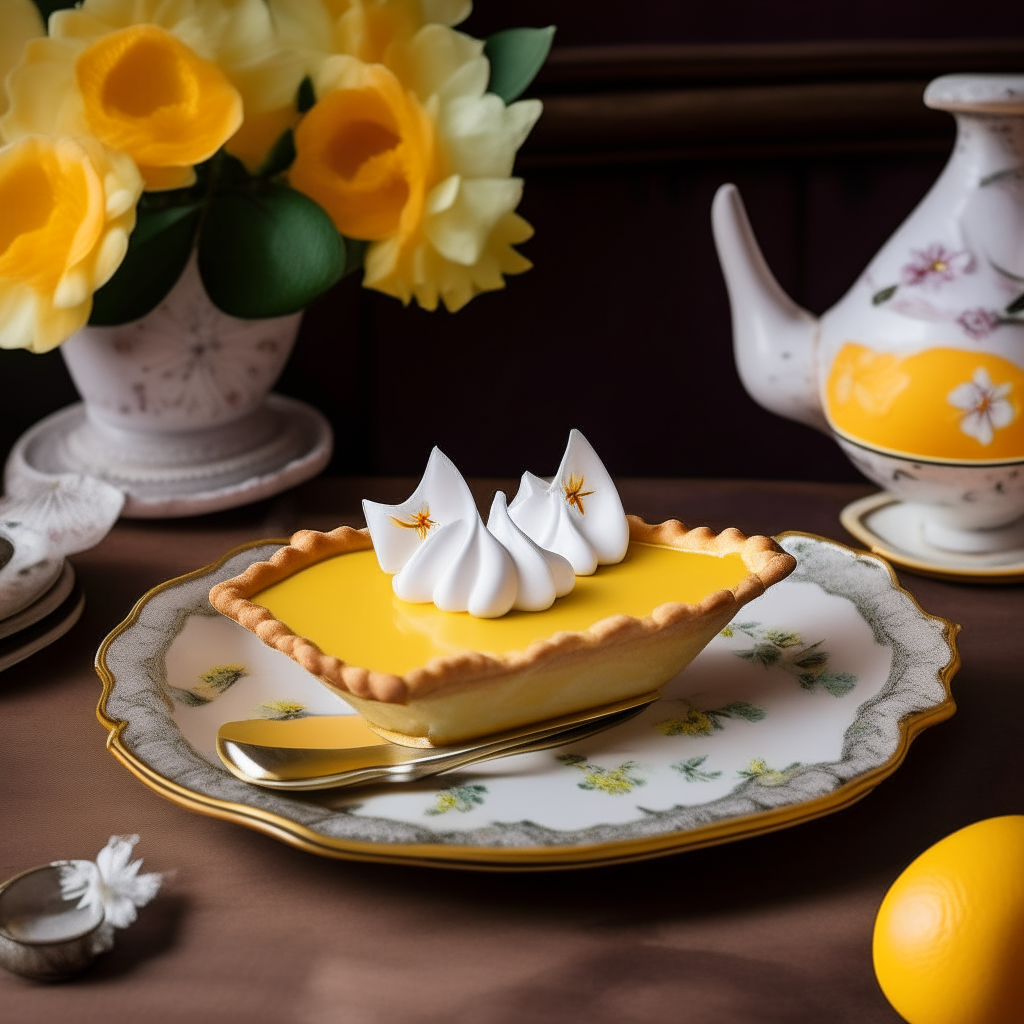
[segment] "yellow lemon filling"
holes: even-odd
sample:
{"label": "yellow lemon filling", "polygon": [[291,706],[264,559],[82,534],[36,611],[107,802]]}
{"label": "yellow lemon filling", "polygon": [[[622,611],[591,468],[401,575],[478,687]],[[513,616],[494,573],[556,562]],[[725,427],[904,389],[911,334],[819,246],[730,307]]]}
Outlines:
{"label": "yellow lemon filling", "polygon": [[894,454],[940,460],[987,461],[1024,459],[1024,370],[996,354],[940,347],[906,355],[874,351],[854,342],[845,343],[835,358],[826,386],[827,411],[831,424],[847,438]]}
{"label": "yellow lemon filling", "polygon": [[313,641],[322,651],[355,666],[402,675],[437,658],[473,651],[499,656],[524,649],[561,631],[583,631],[602,619],[623,614],[643,618],[664,602],[698,603],[710,593],[737,586],[750,572],[739,554],[717,556],[632,541],[625,559],[616,565],[601,566],[593,576],[577,578],[575,589],[544,612],[511,612],[498,619],[475,618],[466,613],[444,613],[431,604],[409,604],[393,595],[391,577],[380,571],[374,550],[352,552],[319,562],[262,591],[253,598],[296,633]]}

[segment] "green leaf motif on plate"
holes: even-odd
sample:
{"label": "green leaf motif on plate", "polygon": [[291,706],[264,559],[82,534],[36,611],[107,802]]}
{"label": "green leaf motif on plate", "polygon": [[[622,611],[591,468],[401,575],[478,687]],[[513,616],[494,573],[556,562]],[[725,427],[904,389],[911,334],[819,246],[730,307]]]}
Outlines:
{"label": "green leaf motif on plate", "polygon": [[485,43],[484,53],[490,62],[491,70],[488,91],[496,94],[507,104],[519,97],[529,86],[543,65],[548,55],[556,30],[554,26],[543,28],[513,28],[495,33],[488,37]]}
{"label": "green leaf motif on plate", "polygon": [[189,687],[169,687],[181,703],[191,707],[198,707],[210,703],[225,692],[239,680],[248,674],[246,666],[237,662],[213,666],[205,672],[199,674],[199,683]]}
{"label": "green leaf motif on plate", "polygon": [[305,705],[293,699],[284,698],[264,701],[256,705],[253,710],[256,718],[270,720],[291,720],[309,716]]}
{"label": "green leaf motif on plate", "polygon": [[327,213],[311,199],[282,184],[270,183],[216,195],[209,206],[198,242],[199,269],[208,295],[217,307],[229,315],[244,318],[269,318],[299,312],[330,288],[341,277],[345,267],[345,244]]}
{"label": "green leaf motif on plate", "polygon": [[746,701],[738,701],[713,709],[700,709],[686,701],[682,701],[686,708],[685,714],[657,722],[654,726],[667,736],[684,735],[698,737],[712,736],[713,732],[724,728],[720,719],[725,718],[738,718],[751,722],[762,721],[767,715],[767,710]]}
{"label": "green leaf motif on plate", "polygon": [[687,782],[705,782],[714,780],[722,776],[723,772],[719,770],[710,772],[703,770],[701,766],[706,762],[708,755],[707,754],[671,764],[670,767],[683,775]]}
{"label": "green leaf motif on plate", "polygon": [[898,285],[893,285],[877,291],[872,297],[872,304],[876,306],[880,305],[891,299],[898,289]]}
{"label": "green leaf motif on plate", "polygon": [[439,791],[436,795],[436,802],[434,806],[426,810],[425,814],[433,816],[441,815],[453,810],[465,813],[484,803],[484,796],[488,791],[486,786],[478,784],[472,784],[448,788]]}
{"label": "green leaf motif on plate", "polygon": [[737,770],[737,775],[743,778],[754,781],[760,785],[771,786],[777,786],[787,781],[792,772],[801,766],[801,762],[794,762],[781,769],[772,769],[764,758],[754,758],[749,761],[748,768]]}
{"label": "green leaf motif on plate", "polygon": [[737,632],[745,634],[755,642],[753,647],[733,652],[736,656],[766,669],[776,666],[796,677],[802,688],[810,692],[820,688],[834,697],[842,697],[854,689],[859,678],[852,673],[829,671],[831,655],[823,649],[824,639],[806,645],[798,632],[763,627],[759,622],[732,623],[721,632],[726,638],[734,638]]}
{"label": "green leaf motif on plate", "polygon": [[584,781],[577,784],[580,789],[600,791],[612,795],[621,795],[630,793],[634,788],[646,785],[646,780],[638,774],[640,767],[638,763],[632,760],[624,762],[614,769],[591,764],[584,755],[568,754],[559,756],[558,760],[568,767],[576,768],[584,773]]}

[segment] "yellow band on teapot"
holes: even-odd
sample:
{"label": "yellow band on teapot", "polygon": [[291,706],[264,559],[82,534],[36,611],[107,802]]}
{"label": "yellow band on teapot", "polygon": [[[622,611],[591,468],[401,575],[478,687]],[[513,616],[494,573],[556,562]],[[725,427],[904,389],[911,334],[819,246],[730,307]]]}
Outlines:
{"label": "yellow band on teapot", "polygon": [[826,386],[827,415],[831,424],[839,433],[856,442],[908,456],[942,460],[997,461],[1024,459],[1024,371],[1012,362],[994,354],[947,348],[933,348],[907,355],[872,350],[853,341],[844,344],[833,362]]}

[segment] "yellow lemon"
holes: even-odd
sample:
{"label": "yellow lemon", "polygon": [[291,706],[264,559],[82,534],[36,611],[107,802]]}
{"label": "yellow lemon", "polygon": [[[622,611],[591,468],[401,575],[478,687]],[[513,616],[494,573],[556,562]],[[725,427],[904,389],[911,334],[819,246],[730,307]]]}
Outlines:
{"label": "yellow lemon", "polygon": [[911,1024],[1013,1024],[1024,1021],[1024,815],[990,818],[959,830],[928,849],[907,867],[885,896],[876,919],[873,944],[874,967],[880,986],[894,1008]]}

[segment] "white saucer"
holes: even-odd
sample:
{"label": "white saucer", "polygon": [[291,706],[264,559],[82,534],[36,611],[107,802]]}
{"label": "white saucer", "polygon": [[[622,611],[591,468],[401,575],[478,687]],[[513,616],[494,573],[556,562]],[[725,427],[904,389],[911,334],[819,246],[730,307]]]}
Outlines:
{"label": "white saucer", "polygon": [[206,434],[179,435],[169,442],[180,446],[182,457],[169,463],[156,456],[168,447],[163,440],[120,432],[126,445],[120,450],[88,421],[83,403],[73,404],[39,421],[16,441],[4,468],[8,492],[22,475],[82,473],[100,478],[127,494],[122,516],[129,518],[159,518],[197,515],[251,503],[287,489],[319,473],[330,459],[334,439],[327,420],[311,406],[287,397],[271,394],[258,411],[239,423],[220,430],[213,443],[205,444]]}
{"label": "white saucer", "polygon": [[37,622],[0,641],[0,671],[6,670],[48,646],[68,632],[78,621],[84,608],[85,598],[80,586],[74,583],[71,591],[59,606]]}
{"label": "white saucer", "polygon": [[924,537],[924,515],[922,506],[903,502],[886,492],[878,492],[851,503],[842,510],[840,518],[845,529],[875,553],[902,567],[921,575],[953,581],[996,584],[1024,582],[1024,546],[1004,551],[972,554],[947,551],[930,544]]}
{"label": "white saucer", "polygon": [[42,620],[61,606],[71,593],[75,586],[76,578],[72,566],[65,561],[56,582],[40,597],[33,603],[19,612],[0,621],[0,640],[13,636]]}

